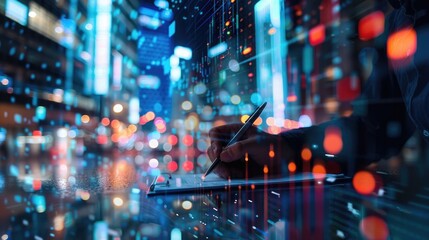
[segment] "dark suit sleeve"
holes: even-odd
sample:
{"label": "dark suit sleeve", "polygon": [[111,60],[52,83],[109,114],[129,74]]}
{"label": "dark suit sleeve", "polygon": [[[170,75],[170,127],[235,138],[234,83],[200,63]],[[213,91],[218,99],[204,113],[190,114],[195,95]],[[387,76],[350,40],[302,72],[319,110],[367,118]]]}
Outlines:
{"label": "dark suit sleeve", "polygon": [[[336,161],[347,167],[351,171],[388,157],[398,153],[403,145],[414,131],[414,125],[411,124],[397,80],[393,72],[389,67],[386,54],[385,49],[378,49],[378,59],[374,65],[373,71],[365,86],[363,93],[353,104],[353,116],[340,118],[315,126],[293,130],[282,133],[283,138],[296,152],[295,157],[299,159],[301,149],[305,147],[310,148],[313,154],[313,160],[322,159],[326,161]],[[324,148],[324,140],[327,129],[333,127],[339,129],[341,133],[342,145],[342,150],[333,156],[328,154]]]}

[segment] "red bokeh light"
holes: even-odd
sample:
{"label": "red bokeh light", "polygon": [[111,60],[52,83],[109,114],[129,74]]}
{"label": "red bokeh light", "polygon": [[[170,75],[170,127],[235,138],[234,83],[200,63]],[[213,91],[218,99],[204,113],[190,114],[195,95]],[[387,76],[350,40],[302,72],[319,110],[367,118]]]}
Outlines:
{"label": "red bokeh light", "polygon": [[42,185],[42,181],[37,179],[34,179],[33,182],[33,190],[36,191],[41,189]]}
{"label": "red bokeh light", "polygon": [[161,183],[165,181],[165,177],[161,175],[159,177],[158,175],[157,182],[157,183]]}
{"label": "red bokeh light", "polygon": [[194,165],[192,161],[187,160],[183,163],[182,167],[184,171],[185,170],[187,172],[192,171],[194,167]]}
{"label": "red bokeh light", "polygon": [[178,165],[177,162],[173,161],[170,161],[167,165],[167,167],[168,171],[173,172],[174,172],[178,169]]}
{"label": "red bokeh light", "polygon": [[357,76],[349,76],[342,79],[337,82],[337,94],[338,100],[343,101],[351,101],[355,99],[359,96],[361,91],[361,87],[359,79]]}
{"label": "red bokeh light", "polygon": [[185,135],[182,140],[183,140],[183,144],[186,146],[191,146],[193,144],[194,140],[192,136],[190,135]]}
{"label": "red bokeh light", "polygon": [[379,36],[384,32],[384,28],[385,18],[384,13],[380,11],[376,11],[376,12],[371,13],[364,17],[359,21],[358,30],[360,39],[365,41],[368,40],[375,38]]}
{"label": "red bokeh light", "polygon": [[340,129],[336,127],[327,127],[325,131],[325,135],[323,144],[324,146],[325,151],[330,154],[337,154],[341,151],[343,147],[343,143]]}
{"label": "red bokeh light", "polygon": [[108,126],[110,124],[110,120],[109,119],[105,117],[106,118],[103,118],[101,122],[103,126]]}
{"label": "red bokeh light", "polygon": [[177,144],[178,143],[178,139],[177,136],[173,135],[169,135],[167,140],[169,144],[171,144],[173,146]]}
{"label": "red bokeh light", "polygon": [[321,44],[325,39],[325,26],[321,24],[309,30],[309,41],[312,46],[315,46]]}
{"label": "red bokeh light", "polygon": [[366,239],[371,240],[383,240],[388,238],[389,234],[388,226],[387,225],[385,221],[379,217],[375,216],[367,216],[361,220],[360,225],[359,223],[359,228],[362,234]]}
{"label": "red bokeh light", "polygon": [[355,174],[352,181],[353,185],[353,186],[358,193],[365,195],[372,193],[375,190],[376,186],[376,182],[374,177],[373,174],[367,171],[360,171]]}
{"label": "red bokeh light", "polygon": [[98,135],[97,138],[97,143],[100,144],[107,144],[108,140],[108,137],[105,135]]}
{"label": "red bokeh light", "polygon": [[38,130],[34,130],[36,131],[33,131],[33,136],[42,136],[42,132]]}

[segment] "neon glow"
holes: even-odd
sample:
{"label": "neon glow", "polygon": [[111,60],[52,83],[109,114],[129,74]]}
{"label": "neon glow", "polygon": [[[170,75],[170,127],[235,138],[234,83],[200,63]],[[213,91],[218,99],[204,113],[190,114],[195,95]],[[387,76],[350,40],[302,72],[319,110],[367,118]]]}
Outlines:
{"label": "neon glow", "polygon": [[174,55],[185,60],[190,60],[192,57],[192,50],[189,48],[180,46],[176,46],[174,50]]}
{"label": "neon glow", "polygon": [[135,97],[131,99],[129,103],[129,114],[128,119],[131,124],[137,124],[139,123],[140,115],[139,116],[140,108],[140,102],[138,98],[136,97]]}
{"label": "neon glow", "polygon": [[95,35],[95,44],[97,47],[95,48],[94,71],[94,94],[105,95],[109,92],[110,59],[111,49],[111,17],[112,0],[97,0],[97,9]]}
{"label": "neon glow", "polygon": [[[256,47],[256,57],[257,87],[262,99],[267,99],[268,104],[267,109],[263,114],[263,118],[270,116],[274,116],[276,126],[282,126],[285,118],[285,99],[284,92],[287,92],[287,77],[283,61],[287,54],[287,42],[284,33],[284,20],[275,18],[275,16],[283,16],[282,10],[279,6],[278,0],[272,1],[266,0],[262,0],[255,4],[255,25]],[[269,35],[267,27],[274,23],[277,24],[278,34]],[[253,50],[249,47],[242,51],[244,55],[249,53]]]}
{"label": "neon glow", "polygon": [[211,47],[208,51],[208,57],[212,58],[217,56],[223,53],[227,50],[228,46],[227,43],[223,42]]}
{"label": "neon glow", "polygon": [[115,51],[113,53],[113,83],[112,85],[113,89],[118,90],[120,90],[122,86],[122,64],[123,56],[119,52]]}
{"label": "neon glow", "polygon": [[7,0],[6,2],[5,15],[11,19],[12,19],[22,25],[27,25],[28,15],[28,7],[24,4],[18,1],[14,0]]}
{"label": "neon glow", "polygon": [[309,30],[309,41],[312,46],[315,46],[320,44],[324,42],[325,38],[325,26],[321,24]]}
{"label": "neon glow", "polygon": [[417,35],[414,29],[409,28],[398,31],[392,34],[388,37],[387,46],[387,53],[388,57],[392,60],[398,60],[405,59],[411,56],[413,56],[416,51],[417,47]]}
{"label": "neon glow", "polygon": [[384,13],[380,11],[376,11],[376,12],[371,13],[364,17],[359,21],[358,30],[360,39],[365,41],[368,40],[375,38],[379,36],[384,32],[385,18]]}

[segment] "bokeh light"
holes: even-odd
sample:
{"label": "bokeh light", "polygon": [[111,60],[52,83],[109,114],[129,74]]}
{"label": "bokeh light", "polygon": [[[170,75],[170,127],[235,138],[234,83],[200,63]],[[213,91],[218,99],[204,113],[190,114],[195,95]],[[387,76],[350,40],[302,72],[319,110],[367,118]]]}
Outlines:
{"label": "bokeh light", "polygon": [[360,20],[358,24],[358,28],[359,38],[362,40],[369,40],[377,37],[381,35],[384,31],[385,20],[384,13],[380,11],[376,11],[367,15]]}
{"label": "bokeh light", "polygon": [[194,165],[192,161],[187,160],[183,163],[182,167],[184,171],[189,172],[193,170],[194,169]]}
{"label": "bokeh light", "polygon": [[105,117],[104,119],[103,117],[101,122],[103,126],[107,126],[111,123],[110,122],[109,118]]}
{"label": "bokeh light", "polygon": [[325,26],[321,24],[309,30],[309,41],[312,46],[315,46],[321,44],[325,39]]}
{"label": "bokeh light", "polygon": [[417,47],[417,34],[413,28],[406,28],[396,32],[392,34],[388,37],[387,46],[387,53],[388,57],[392,60],[399,60],[408,58],[414,55],[416,51]]}
{"label": "bokeh light", "polygon": [[248,115],[243,115],[240,119],[242,123],[245,123],[250,116]]}
{"label": "bokeh light", "polygon": [[182,140],[183,144],[186,146],[192,146],[194,141],[194,138],[190,135],[185,135]]}
{"label": "bokeh light", "polygon": [[361,234],[366,238],[364,239],[373,240],[383,240],[388,239],[389,235],[389,230],[387,225],[385,221],[381,218],[377,216],[367,216],[360,221],[359,227]]}
{"label": "bokeh light", "polygon": [[178,166],[177,162],[173,161],[172,161],[168,163],[167,166],[168,171],[173,172],[177,171],[178,167]]}
{"label": "bokeh light", "polygon": [[181,106],[183,110],[187,111],[191,110],[193,106],[191,102],[189,101],[184,101]]}
{"label": "bokeh light", "polygon": [[117,113],[121,113],[123,110],[123,105],[118,103],[114,105],[113,108],[113,112]]}
{"label": "bokeh light", "polygon": [[342,138],[341,131],[339,128],[332,126],[326,128],[325,133],[323,144],[325,151],[330,154],[336,154],[340,153],[343,147],[343,142]]}
{"label": "bokeh light", "polygon": [[121,207],[122,206],[124,202],[122,198],[118,197],[114,197],[112,202],[113,202],[114,205],[118,207]]}
{"label": "bokeh light", "polygon": [[296,171],[297,167],[295,163],[294,162],[290,162],[288,165],[288,170],[292,173],[294,173]]}
{"label": "bokeh light", "polygon": [[81,122],[84,123],[89,123],[90,119],[91,118],[87,115],[82,115],[81,118]]}
{"label": "bokeh light", "polygon": [[303,148],[301,152],[301,157],[304,161],[308,161],[312,158],[312,154],[310,149],[308,148]]}
{"label": "bokeh light", "polygon": [[316,179],[323,179],[326,175],[326,171],[325,167],[321,164],[315,164],[313,167],[312,172]]}
{"label": "bokeh light", "polygon": [[192,207],[192,202],[191,202],[187,200],[186,200],[182,202],[182,208],[186,210],[190,210]]}
{"label": "bokeh light", "polygon": [[153,158],[149,160],[149,166],[152,168],[157,168],[159,164],[159,161],[155,158]]}
{"label": "bokeh light", "polygon": [[354,176],[352,181],[354,189],[359,193],[365,195],[372,193],[375,190],[376,186],[376,182],[374,177],[373,174],[367,171],[358,171]]}

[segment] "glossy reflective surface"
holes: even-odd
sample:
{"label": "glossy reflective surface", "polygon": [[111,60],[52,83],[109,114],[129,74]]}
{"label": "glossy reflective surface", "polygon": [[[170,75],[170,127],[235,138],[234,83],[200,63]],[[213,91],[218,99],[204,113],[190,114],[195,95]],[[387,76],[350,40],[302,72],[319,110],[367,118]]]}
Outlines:
{"label": "glossy reflective surface", "polygon": [[[41,159],[27,164],[23,158],[20,162],[11,163],[9,169],[3,168],[1,178],[1,230],[5,239],[45,239],[54,238],[77,239],[181,239],[236,239],[383,239],[387,238],[420,239],[429,234],[426,224],[429,220],[429,188],[420,182],[411,183],[391,176],[376,174],[377,190],[367,195],[358,194],[352,183],[333,186],[324,186],[318,183],[299,186],[293,184],[279,188],[274,186],[255,189],[249,186],[233,191],[229,189],[219,192],[201,192],[197,194],[166,195],[151,197],[146,196],[147,185],[153,177],[144,175],[144,171],[138,169],[131,163],[126,160],[131,157],[118,155],[118,159],[96,166],[97,161],[107,161],[108,157],[83,160],[78,158],[72,164],[68,163],[53,165]],[[10,176],[16,170],[17,176]],[[33,178],[39,173],[41,178]],[[15,170],[11,170],[12,166],[16,166]]]}

